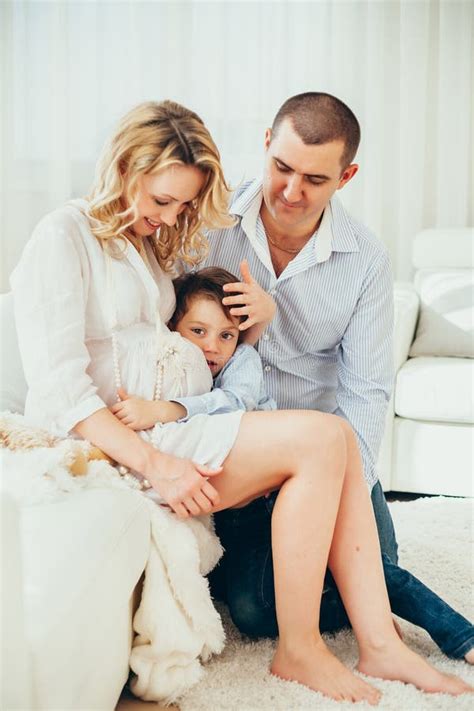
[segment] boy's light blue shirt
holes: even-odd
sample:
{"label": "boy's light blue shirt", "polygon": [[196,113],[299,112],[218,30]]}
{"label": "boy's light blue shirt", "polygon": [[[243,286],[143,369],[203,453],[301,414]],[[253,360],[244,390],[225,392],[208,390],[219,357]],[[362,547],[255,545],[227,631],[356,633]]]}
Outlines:
{"label": "boy's light blue shirt", "polygon": [[215,378],[213,390],[202,395],[179,398],[173,398],[173,401],[183,405],[187,411],[187,415],[179,421],[184,421],[197,414],[223,414],[241,410],[249,411],[256,410],[276,410],[276,402],[266,394],[264,386],[263,370],[260,357],[255,349],[247,344],[240,344],[233,355]]}

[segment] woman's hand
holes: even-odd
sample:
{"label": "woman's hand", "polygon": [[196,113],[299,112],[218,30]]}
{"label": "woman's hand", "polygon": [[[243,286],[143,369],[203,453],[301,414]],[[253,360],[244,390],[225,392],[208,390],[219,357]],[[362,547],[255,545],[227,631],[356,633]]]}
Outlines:
{"label": "woman's hand", "polygon": [[183,459],[161,452],[131,429],[125,426],[105,407],[78,423],[74,429],[82,438],[90,441],[107,453],[113,460],[142,474],[160,494],[180,518],[207,513],[218,504],[220,498],[217,491],[207,479],[221,472],[222,468],[211,469],[196,464],[188,459]]}
{"label": "woman's hand", "polygon": [[145,474],[155,490],[164,498],[179,518],[185,519],[191,516],[203,515],[210,512],[219,502],[219,495],[215,488],[206,479],[221,473],[222,467],[212,470],[207,467],[199,465],[189,459],[184,459],[160,452],[155,466]]}
{"label": "woman's hand", "polygon": [[186,415],[186,409],[178,403],[165,401],[149,401],[129,394],[121,387],[118,392],[121,401],[112,405],[109,409],[121,422],[134,430],[143,430],[152,427],[158,422],[164,423],[178,420]]}
{"label": "woman's hand", "polygon": [[239,324],[239,330],[244,331],[254,327],[252,334],[243,339],[247,342],[256,342],[265,328],[272,319],[276,310],[276,304],[273,298],[252,277],[247,260],[242,260],[240,267],[243,281],[224,285],[223,289],[227,292],[239,292],[235,295],[225,297],[221,302],[227,306],[232,306],[230,313],[235,316],[245,316],[248,317]]}

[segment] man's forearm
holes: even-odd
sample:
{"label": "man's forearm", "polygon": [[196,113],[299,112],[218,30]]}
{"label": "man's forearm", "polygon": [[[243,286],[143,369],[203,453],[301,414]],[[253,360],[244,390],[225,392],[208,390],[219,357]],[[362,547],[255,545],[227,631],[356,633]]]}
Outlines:
{"label": "man's forearm", "polygon": [[357,437],[364,470],[364,475],[369,485],[373,485],[377,478],[376,464],[384,431],[387,408],[387,402],[384,397],[383,401],[366,404],[363,408],[355,398],[351,406],[343,402],[333,413],[344,418],[352,427]]}

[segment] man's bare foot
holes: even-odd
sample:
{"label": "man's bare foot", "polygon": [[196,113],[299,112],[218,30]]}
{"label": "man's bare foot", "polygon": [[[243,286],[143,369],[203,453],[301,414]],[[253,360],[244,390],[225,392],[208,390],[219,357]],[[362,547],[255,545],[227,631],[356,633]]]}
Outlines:
{"label": "man's bare foot", "polygon": [[362,651],[357,669],[366,675],[389,680],[397,680],[412,684],[423,691],[431,693],[447,693],[455,696],[474,692],[474,688],[458,677],[440,672],[430,665],[418,655],[403,644],[400,639],[396,638],[385,647]]}
{"label": "man's bare foot", "polygon": [[467,652],[466,655],[464,657],[465,661],[472,665],[474,665],[474,648]]}
{"label": "man's bare foot", "polygon": [[322,639],[315,639],[304,645],[299,645],[297,650],[289,650],[280,641],[271,665],[271,673],[283,679],[296,681],[335,700],[341,701],[346,700],[355,702],[364,700],[373,705],[378,704],[381,695],[379,691],[355,675],[340,662],[328,649]]}

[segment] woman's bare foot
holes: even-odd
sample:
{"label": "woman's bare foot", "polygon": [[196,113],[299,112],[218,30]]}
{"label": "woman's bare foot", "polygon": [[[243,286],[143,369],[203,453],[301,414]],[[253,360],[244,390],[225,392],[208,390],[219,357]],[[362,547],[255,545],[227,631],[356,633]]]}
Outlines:
{"label": "woman's bare foot", "polygon": [[474,665],[474,648],[467,652],[466,655],[464,657],[465,661],[472,665]]}
{"label": "woman's bare foot", "polygon": [[322,639],[314,639],[303,645],[299,645],[297,649],[290,650],[280,641],[271,665],[271,673],[283,679],[296,681],[335,700],[341,701],[346,700],[355,702],[365,700],[372,705],[378,704],[381,695],[379,691],[355,675],[342,664],[328,649]]}
{"label": "woman's bare foot", "polygon": [[399,638],[403,641],[403,636],[401,628],[397,621],[393,618],[392,617],[395,630]]}
{"label": "woman's bare foot", "polygon": [[367,675],[388,680],[397,680],[412,684],[423,691],[430,693],[446,693],[456,696],[465,693],[472,693],[474,689],[460,678],[440,672],[430,665],[418,655],[403,644],[400,639],[395,638],[392,642],[380,648],[361,651],[359,663],[357,667],[359,671]]}

